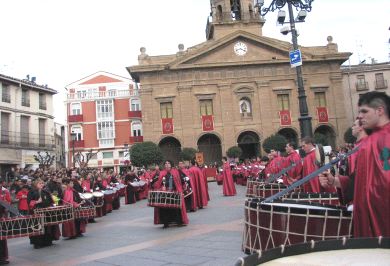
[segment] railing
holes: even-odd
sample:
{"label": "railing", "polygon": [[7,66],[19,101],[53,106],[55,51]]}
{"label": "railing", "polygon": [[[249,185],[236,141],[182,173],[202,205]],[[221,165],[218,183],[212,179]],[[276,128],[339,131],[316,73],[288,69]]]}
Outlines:
{"label": "railing", "polygon": [[21,105],[26,107],[30,107],[30,99],[28,98],[23,98],[22,96]]}
{"label": "railing", "polygon": [[356,90],[367,90],[369,89],[368,84],[368,82],[356,82]]}
{"label": "railing", "polygon": [[130,97],[139,96],[139,94],[138,90],[111,90],[107,91],[93,91],[89,92],[87,91],[71,93],[67,95],[67,98],[73,100],[97,99],[102,98],[109,98],[126,97]]}
{"label": "railing", "polygon": [[378,81],[376,79],[375,84],[375,89],[384,89],[388,88],[387,81],[388,80],[384,80]]}
{"label": "railing", "polygon": [[79,115],[69,115],[68,118],[68,122],[83,122],[83,115],[81,114]]}
{"label": "railing", "polygon": [[10,103],[11,101],[11,97],[9,93],[3,93],[2,96],[2,102],[5,102]]}
{"label": "railing", "polygon": [[128,117],[131,118],[142,118],[142,112],[140,111],[128,111]]}
{"label": "railing", "polygon": [[84,140],[70,140],[69,143],[69,148],[73,149],[72,148],[74,147],[75,148],[84,148]]}
{"label": "railing", "polygon": [[239,19],[233,18],[232,12],[224,12],[218,13],[220,12],[216,11],[215,17],[215,21],[213,18],[212,22],[217,23],[223,23],[231,21],[231,22],[238,21],[248,22],[251,21],[259,21],[260,17],[257,12],[241,12],[240,17]]}
{"label": "railing", "polygon": [[39,109],[43,110],[47,110],[47,106],[46,102],[39,102]]}
{"label": "railing", "polygon": [[2,130],[0,134],[0,147],[15,148],[38,149],[54,149],[55,145],[54,136],[50,135],[33,134],[22,132],[4,131]]}
{"label": "railing", "polygon": [[143,142],[143,136],[130,136],[130,140],[129,138],[130,143],[138,143]]}

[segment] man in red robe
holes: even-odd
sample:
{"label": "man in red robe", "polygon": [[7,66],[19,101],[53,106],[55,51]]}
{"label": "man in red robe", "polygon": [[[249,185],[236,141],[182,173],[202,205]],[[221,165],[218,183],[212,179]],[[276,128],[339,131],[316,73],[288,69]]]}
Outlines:
{"label": "man in red robe", "polygon": [[[358,117],[362,124],[363,128],[374,131],[369,135],[361,146],[357,157],[355,182],[354,187],[353,208],[354,237],[390,237],[390,134],[390,97],[384,93],[373,91],[362,95],[359,100],[358,104],[359,108],[359,113]],[[323,178],[323,185],[332,185],[336,183],[338,179],[326,172],[322,174]]]}
{"label": "man in red robe", "polygon": [[205,179],[202,172],[199,167],[196,166],[196,162],[194,158],[191,161],[191,166],[189,170],[190,177],[195,181],[196,193],[197,205],[199,209],[201,209],[206,206],[208,205],[208,195],[205,182]]}
{"label": "man in red robe", "polygon": [[295,166],[291,168],[283,178],[283,182],[286,186],[290,185],[297,180],[301,178],[302,168],[302,163],[301,158],[299,154],[295,149],[296,149],[295,144],[291,143],[287,143],[285,148],[288,155],[287,156],[284,160],[283,163],[283,168],[286,168],[293,164],[294,162]]}
{"label": "man in red robe", "polygon": [[181,193],[181,208],[170,208],[154,207],[154,224],[163,224],[166,229],[170,224],[175,223],[180,226],[181,225],[187,225],[189,222],[186,210],[184,198],[182,193],[183,193],[182,185],[180,179],[177,169],[172,168],[173,163],[169,161],[165,161],[165,169],[160,172],[159,178],[154,185],[155,189],[177,192]]}
{"label": "man in red robe", "polygon": [[195,181],[191,175],[190,174],[188,169],[186,169],[184,162],[180,161],[178,167],[179,174],[183,185],[185,195],[186,207],[187,211],[191,211],[195,212],[197,209],[197,202],[195,188]]}
{"label": "man in red robe", "polygon": [[[8,253],[7,240],[0,240],[0,265],[8,264],[9,263],[8,258]],[[11,204],[11,197],[9,191],[4,187],[3,186],[4,180],[0,179],[0,200],[1,200],[9,204]],[[5,208],[0,205],[0,218],[5,218],[7,217],[7,213],[5,209]]]}
{"label": "man in red robe", "polygon": [[231,171],[230,165],[227,161],[227,158],[225,157],[222,158],[223,168],[223,195],[226,196],[234,196],[236,195],[236,191]]}

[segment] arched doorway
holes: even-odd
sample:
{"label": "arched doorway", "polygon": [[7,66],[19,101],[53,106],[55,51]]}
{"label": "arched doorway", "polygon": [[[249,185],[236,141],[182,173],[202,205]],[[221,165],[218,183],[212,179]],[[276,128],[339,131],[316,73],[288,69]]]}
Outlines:
{"label": "arched doorway", "polygon": [[286,138],[288,142],[293,143],[298,146],[299,144],[297,132],[294,129],[290,128],[284,128],[280,130],[279,129],[278,133]]}
{"label": "arched doorway", "polygon": [[164,138],[160,141],[158,145],[162,152],[165,161],[166,160],[170,160],[175,163],[176,166],[180,159],[181,147],[181,145],[179,141],[175,138],[170,136]]}
{"label": "arched doorway", "polygon": [[204,160],[205,164],[212,164],[215,162],[220,163],[222,159],[222,148],[220,139],[215,135],[213,134],[206,134],[202,136],[198,140],[197,144],[199,152],[203,152]]}
{"label": "arched doorway", "polygon": [[323,143],[320,144],[323,144],[325,146],[332,146],[333,150],[336,146],[336,135],[333,129],[330,127],[326,125],[320,125],[314,132],[314,136],[315,140],[318,139],[323,139]]}
{"label": "arched doorway", "polygon": [[241,148],[243,152],[241,156],[241,159],[251,158],[255,157],[260,156],[260,139],[257,133],[250,131],[245,131],[247,132],[242,132],[239,136],[237,142],[239,147]]}

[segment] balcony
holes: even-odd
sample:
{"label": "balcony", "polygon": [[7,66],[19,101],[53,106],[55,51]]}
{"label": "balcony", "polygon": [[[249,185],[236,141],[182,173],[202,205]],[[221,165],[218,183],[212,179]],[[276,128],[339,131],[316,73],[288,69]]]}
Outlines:
{"label": "balcony", "polygon": [[50,135],[30,134],[31,133],[21,132],[5,131],[1,131],[0,140],[0,147],[5,148],[15,148],[32,149],[53,150],[55,147],[54,136]]}
{"label": "balcony", "polygon": [[74,144],[74,148],[84,148],[84,140],[74,140],[76,141],[71,140],[70,142],[69,140],[69,148],[72,149],[73,147]]}
{"label": "balcony", "polygon": [[130,136],[129,140],[131,144],[135,143],[139,143],[143,142],[143,136]]}
{"label": "balcony", "polygon": [[81,114],[79,115],[69,115],[68,118],[68,122],[72,123],[75,122],[83,122],[83,115]]}
{"label": "balcony", "polygon": [[365,82],[356,82],[356,90],[358,91],[367,90],[369,89],[368,82],[364,81]]}
{"label": "balcony", "polygon": [[2,96],[2,102],[11,103],[11,97],[9,93],[3,93]]}
{"label": "balcony", "polygon": [[387,80],[376,80],[375,83],[375,89],[387,89],[388,87]]}
{"label": "balcony", "polygon": [[138,90],[110,90],[108,91],[93,91],[70,93],[67,96],[68,100],[84,100],[89,99],[93,100],[94,99],[111,98],[115,98],[132,97],[139,96],[139,94]]}
{"label": "balcony", "polygon": [[142,119],[142,111],[128,111],[128,117],[131,119],[135,118]]}

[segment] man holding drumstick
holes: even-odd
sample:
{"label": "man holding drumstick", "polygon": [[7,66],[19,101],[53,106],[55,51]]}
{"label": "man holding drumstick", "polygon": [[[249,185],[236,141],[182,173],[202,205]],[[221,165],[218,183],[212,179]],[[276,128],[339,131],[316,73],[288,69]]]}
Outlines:
{"label": "man holding drumstick", "polygon": [[[362,95],[358,102],[359,112],[358,118],[363,128],[373,130],[372,134],[366,138],[363,145],[360,146],[356,160],[355,182],[354,186],[353,205],[354,237],[390,237],[390,132],[390,97],[384,93],[373,91]],[[345,177],[334,176],[328,172],[325,172],[319,176],[322,187],[327,187],[335,185],[341,187],[341,180]]]}

